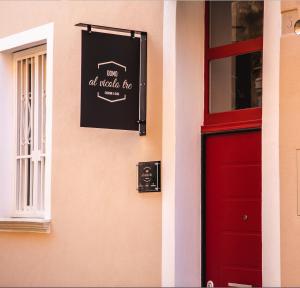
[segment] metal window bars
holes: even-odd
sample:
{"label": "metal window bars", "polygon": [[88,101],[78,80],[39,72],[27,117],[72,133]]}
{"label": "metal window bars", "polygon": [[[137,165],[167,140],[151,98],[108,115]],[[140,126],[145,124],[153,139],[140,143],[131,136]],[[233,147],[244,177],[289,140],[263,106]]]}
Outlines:
{"label": "metal window bars", "polygon": [[16,115],[16,139],[17,143],[16,148],[16,212],[16,216],[25,217],[42,216],[45,207],[44,202],[45,178],[45,170],[46,152],[45,148],[46,108],[46,53],[43,51],[16,60]]}

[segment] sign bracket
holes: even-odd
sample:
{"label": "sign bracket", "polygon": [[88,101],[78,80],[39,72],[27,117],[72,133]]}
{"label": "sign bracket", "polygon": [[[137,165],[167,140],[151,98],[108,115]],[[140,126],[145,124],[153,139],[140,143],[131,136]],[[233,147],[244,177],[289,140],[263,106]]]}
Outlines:
{"label": "sign bracket", "polygon": [[81,27],[89,29],[89,26],[92,29],[104,30],[109,31],[120,32],[132,34],[130,33],[134,32],[134,34],[138,34],[147,33],[145,32],[136,30],[120,28],[106,26],[98,25],[83,23],[78,23],[74,26]]}
{"label": "sign bracket", "polygon": [[140,81],[139,86],[140,84],[139,91],[139,118],[138,122],[139,126],[139,135],[141,136],[145,136],[146,134],[146,104],[147,82],[147,35],[146,31],[141,33],[140,44],[140,78],[139,76]]}
{"label": "sign bracket", "polygon": [[140,38],[140,61],[139,84],[139,119],[137,120],[139,135],[144,137],[146,134],[146,114],[147,78],[147,32],[129,29],[111,27],[84,23],[78,23],[74,26],[87,28],[88,33],[92,33],[92,29],[111,31],[121,33],[128,33],[130,38],[135,38],[136,36]]}
{"label": "sign bracket", "polygon": [[90,35],[92,32],[92,28],[90,24],[87,25],[87,30],[89,33]]}

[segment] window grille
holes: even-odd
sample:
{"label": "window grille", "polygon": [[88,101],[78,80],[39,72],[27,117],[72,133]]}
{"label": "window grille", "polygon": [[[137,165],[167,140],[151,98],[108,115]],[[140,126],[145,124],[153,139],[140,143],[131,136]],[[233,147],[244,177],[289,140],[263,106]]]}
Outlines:
{"label": "window grille", "polygon": [[16,113],[15,117],[16,123],[16,167],[15,188],[16,217],[42,217],[45,207],[45,162],[47,161],[46,152],[46,63],[47,59],[45,49],[45,47],[38,47],[38,49],[28,49],[28,51],[23,51],[15,54],[16,86]]}

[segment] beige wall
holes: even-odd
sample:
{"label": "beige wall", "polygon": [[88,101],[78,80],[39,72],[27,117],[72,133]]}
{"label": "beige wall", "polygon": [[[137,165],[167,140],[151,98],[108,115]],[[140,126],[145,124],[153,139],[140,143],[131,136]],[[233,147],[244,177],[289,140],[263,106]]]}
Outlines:
{"label": "beige wall", "polygon": [[[300,241],[300,216],[297,216],[297,197],[300,197],[299,190],[297,194],[297,170],[296,149],[300,149],[300,83],[299,79],[300,71],[300,38],[293,33],[284,33],[281,39],[281,54],[280,99],[280,164],[281,198],[281,268],[282,286],[300,286],[300,251],[299,247]],[[290,10],[295,8],[298,9],[296,17],[300,18],[300,1],[282,1],[282,7],[283,17]],[[286,25],[283,18],[283,26]]]}
{"label": "beige wall", "polygon": [[[140,286],[159,286],[161,277],[161,193],[139,194],[136,190],[136,165],[138,161],[161,160],[162,41],[163,2],[157,1],[0,1],[0,37],[2,37],[54,21],[54,74],[52,188],[52,230],[50,234],[0,233],[0,286],[7,286],[115,286],[119,285]],[[80,22],[148,31],[148,92],[147,137],[139,137],[137,132],[118,131],[86,128],[79,128],[80,110],[80,62],[81,36],[80,29],[73,25]]]}

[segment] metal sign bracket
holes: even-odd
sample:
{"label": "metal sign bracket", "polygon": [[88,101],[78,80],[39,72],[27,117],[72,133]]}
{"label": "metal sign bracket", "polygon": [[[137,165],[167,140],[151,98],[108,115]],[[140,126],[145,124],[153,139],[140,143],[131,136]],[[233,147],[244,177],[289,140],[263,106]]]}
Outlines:
{"label": "metal sign bracket", "polygon": [[140,62],[139,83],[139,119],[137,120],[139,135],[144,137],[146,134],[146,115],[147,93],[147,32],[133,30],[131,29],[127,29],[111,27],[104,26],[84,23],[79,23],[74,26],[87,28],[88,33],[92,33],[92,29],[117,32],[120,33],[124,33],[128,34],[130,38],[140,37]]}

